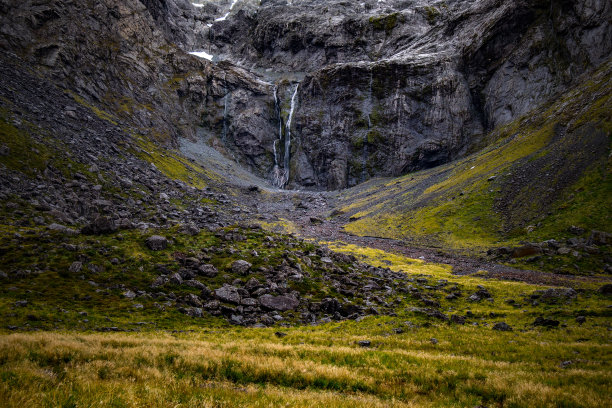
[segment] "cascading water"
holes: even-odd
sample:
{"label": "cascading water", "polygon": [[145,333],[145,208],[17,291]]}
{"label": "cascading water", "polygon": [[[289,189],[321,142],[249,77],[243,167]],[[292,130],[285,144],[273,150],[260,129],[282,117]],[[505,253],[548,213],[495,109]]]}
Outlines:
{"label": "cascading water", "polygon": [[289,181],[290,173],[290,160],[291,138],[291,127],[293,115],[296,107],[297,101],[297,95],[299,87],[299,83],[297,83],[291,99],[291,104],[288,119],[286,124],[285,141],[284,169],[285,169],[285,184]]}
{"label": "cascading water", "polygon": [[278,139],[275,139],[273,143],[274,165],[272,172],[272,181],[273,185],[277,187],[282,188],[285,182],[284,179],[284,171],[280,168],[279,163],[278,154],[276,144],[281,141],[283,136],[282,127],[281,108],[280,103],[278,97],[278,87],[274,86],[274,91],[275,111],[277,115],[279,123],[279,132]]}

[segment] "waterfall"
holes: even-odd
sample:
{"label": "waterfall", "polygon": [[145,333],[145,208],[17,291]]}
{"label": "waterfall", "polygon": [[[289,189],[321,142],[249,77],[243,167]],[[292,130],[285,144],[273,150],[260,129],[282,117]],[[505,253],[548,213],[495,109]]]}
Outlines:
{"label": "waterfall", "polygon": [[284,158],[285,180],[285,184],[289,181],[290,173],[290,159],[291,137],[291,128],[292,120],[296,105],[296,100],[299,87],[299,83],[297,83],[291,99],[291,103],[290,110],[286,125],[285,140],[285,154]]}
{"label": "waterfall", "polygon": [[275,84],[274,91],[275,112],[278,118],[279,122],[279,132],[278,139],[275,139],[273,143],[274,161],[274,165],[278,167],[278,155],[276,147],[276,144],[277,140],[281,140],[282,138],[282,127],[281,110],[279,102],[277,92],[278,92],[278,88]]}
{"label": "waterfall", "polygon": [[278,118],[279,124],[279,131],[278,138],[274,139],[273,144],[274,162],[274,166],[272,172],[272,182],[274,186],[281,188],[285,184],[284,171],[280,168],[279,163],[278,153],[276,143],[282,141],[283,134],[282,129],[281,106],[278,97],[278,86],[275,85],[274,90],[275,111]]}

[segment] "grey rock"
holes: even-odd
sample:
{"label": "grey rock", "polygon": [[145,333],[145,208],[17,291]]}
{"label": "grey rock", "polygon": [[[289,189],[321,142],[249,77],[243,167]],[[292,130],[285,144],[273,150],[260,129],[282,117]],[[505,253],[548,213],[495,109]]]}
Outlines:
{"label": "grey rock", "polygon": [[369,340],[359,340],[357,344],[361,347],[366,348],[371,346],[371,341]]}
{"label": "grey rock", "polygon": [[182,308],[178,310],[192,317],[200,318],[203,316],[203,312],[202,308],[198,307],[190,307],[186,308]]}
{"label": "grey rock", "polygon": [[183,283],[183,279],[179,273],[173,273],[169,278],[169,282],[174,283],[172,284],[180,285]]}
{"label": "grey rock", "polygon": [[122,294],[125,298],[130,299],[134,299],[136,297],[136,293],[131,290],[127,290],[122,293]]}
{"label": "grey rock", "polygon": [[492,329],[494,330],[501,331],[512,331],[512,328],[507,323],[503,322],[499,322],[495,324]]}
{"label": "grey rock", "polygon": [[261,283],[255,278],[250,278],[247,282],[244,287],[245,289],[252,293],[253,292],[261,287]]}
{"label": "grey rock", "polygon": [[148,248],[154,251],[157,251],[162,250],[167,248],[169,243],[167,238],[162,236],[156,235],[154,235],[148,238],[147,238],[145,242]]}
{"label": "grey rock", "polygon": [[203,306],[201,300],[197,295],[193,294],[189,294],[184,297],[183,302],[191,306],[200,308]]}
{"label": "grey rock", "polygon": [[205,288],[206,286],[202,283],[196,280],[192,279],[188,280],[184,280],[183,283],[184,285],[196,288],[201,290]]}
{"label": "grey rock", "polygon": [[240,303],[240,304],[244,306],[248,306],[253,307],[258,306],[259,302],[258,303],[257,299],[251,298],[243,298]]}
{"label": "grey rock", "polygon": [[245,323],[244,318],[242,315],[231,315],[229,320],[230,322],[231,323],[237,325],[242,325]]}
{"label": "grey rock", "polygon": [[299,304],[298,300],[291,296],[287,296],[281,295],[282,296],[263,295],[258,299],[262,307],[271,310],[284,311],[296,309]]}
{"label": "grey rock", "polygon": [[83,266],[82,262],[76,261],[70,265],[69,270],[70,273],[77,273],[81,271]]}
{"label": "grey rock", "polygon": [[539,295],[540,302],[547,303],[557,303],[563,301],[568,301],[577,298],[577,293],[574,289],[570,288],[552,288],[542,291],[537,291],[533,293]]}
{"label": "grey rock", "polygon": [[239,304],[241,300],[238,290],[239,289],[234,286],[227,285],[222,287],[215,290],[214,293],[217,299],[224,302],[236,304]]}
{"label": "grey rock", "polygon": [[209,310],[218,310],[220,306],[220,305],[219,301],[215,300],[211,301],[210,301],[205,304],[204,305],[204,309]]}
{"label": "grey rock", "polygon": [[157,288],[162,286],[169,282],[169,278],[167,276],[161,275],[157,277],[151,285],[152,288]]}
{"label": "grey rock", "polygon": [[97,216],[92,222],[82,229],[83,234],[95,234],[93,235],[101,234],[105,234],[112,233],[117,231],[117,226],[114,220],[106,216]]}
{"label": "grey rock", "polygon": [[252,264],[244,260],[238,260],[234,262],[233,261],[231,268],[232,268],[232,272],[238,274],[243,275],[247,275],[252,265]]}
{"label": "grey rock", "polygon": [[612,245],[612,234],[610,233],[605,232],[601,231],[593,230],[590,235],[589,240],[588,239],[589,244],[600,245]]}
{"label": "grey rock", "polygon": [[217,268],[210,264],[203,264],[205,265],[201,265],[198,269],[198,274],[209,278],[213,278],[217,276],[218,272]]}

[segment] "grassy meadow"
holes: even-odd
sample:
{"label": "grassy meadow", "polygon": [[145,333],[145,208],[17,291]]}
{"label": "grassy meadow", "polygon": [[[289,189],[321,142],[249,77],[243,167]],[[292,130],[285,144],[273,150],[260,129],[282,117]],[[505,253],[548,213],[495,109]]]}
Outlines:
{"label": "grassy meadow", "polygon": [[[4,332],[0,338],[0,401],[8,407],[377,407],[604,407],[612,401],[612,383],[610,333],[610,298],[597,292],[600,283],[589,280],[576,280],[577,299],[551,304],[530,302],[530,294],[544,287],[522,283],[486,280],[480,272],[470,276],[452,276],[450,268],[379,251],[340,243],[329,243],[331,249],[354,254],[363,261],[405,272],[415,278],[426,279],[429,285],[445,281],[467,294],[483,284],[493,296],[492,301],[470,302],[464,297],[453,300],[437,295],[443,311],[469,317],[465,326],[425,316],[410,298],[397,306],[397,316],[372,316],[356,321],[331,322],[325,325],[260,328],[233,327],[214,321],[196,322],[197,318],[160,316],[162,328],[144,324],[136,332],[98,333],[75,321],[56,331]],[[557,328],[534,326],[532,321],[539,316],[551,317],[561,322]],[[500,321],[508,322],[513,331],[494,331],[491,326]],[[156,320],[155,314],[145,307],[136,318]],[[9,316],[11,308],[5,302],[2,313]],[[579,315],[586,316],[586,322],[578,324],[575,319]],[[102,319],[90,310],[90,320]],[[365,347],[358,342],[365,340],[371,343]]]}

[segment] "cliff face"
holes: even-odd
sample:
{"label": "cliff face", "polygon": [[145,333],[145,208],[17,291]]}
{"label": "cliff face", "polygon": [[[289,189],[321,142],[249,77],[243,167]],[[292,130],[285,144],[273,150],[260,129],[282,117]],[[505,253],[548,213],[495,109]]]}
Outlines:
{"label": "cliff face", "polygon": [[236,63],[295,81],[305,76],[299,88],[292,137],[290,183],[335,189],[353,185],[373,176],[395,175],[444,163],[480,146],[485,133],[528,112],[570,86],[576,77],[609,59],[612,37],[609,21],[611,7],[606,1],[555,2],[537,0],[525,1],[496,1],[492,0],[443,2],[407,1],[367,1],[356,4],[340,1],[305,0],[300,2],[266,1],[257,7],[250,2],[238,2],[231,18],[217,22],[207,29],[207,49],[213,54]]}
{"label": "cliff face", "polygon": [[[333,189],[351,186],[375,176],[396,175],[445,163],[481,146],[488,131],[521,116],[569,87],[577,76],[608,60],[612,47],[610,2],[595,0],[553,2],[540,0],[427,2],[418,0],[349,2],[320,0],[208,2],[197,8],[185,0],[24,1],[4,0],[0,1],[0,47],[15,54],[90,102],[113,107],[128,124],[172,143],[182,137],[195,138],[196,128],[202,126],[215,145],[262,177],[288,176],[288,185]],[[203,50],[215,56],[215,63],[189,56],[185,51]]]}
{"label": "cliff face", "polygon": [[[254,140],[253,145],[271,145],[273,125],[267,116],[260,119],[260,113],[268,110],[272,100],[272,86],[229,64],[217,66],[189,55],[178,46],[186,47],[197,38],[189,26],[206,20],[196,20],[197,11],[188,2],[162,1],[145,5],[137,0],[105,0],[101,1],[61,0],[47,2],[2,0],[0,8],[0,48],[6,52],[1,57],[20,61],[24,68],[33,70],[89,103],[116,113],[121,125],[126,125],[156,141],[173,145],[181,138],[195,138],[197,125],[204,125],[213,133],[220,135],[225,127],[241,136],[243,140]],[[233,147],[237,151],[243,151],[253,169],[269,167],[270,162],[269,153],[256,147],[248,149],[243,144]],[[228,114],[227,103],[239,106]],[[174,11],[192,9],[182,15]],[[270,134],[270,141],[259,140]],[[225,96],[236,91],[231,100]]]}
{"label": "cliff face", "polygon": [[383,9],[373,2],[365,3],[360,13],[344,2],[313,2],[299,2],[300,6],[280,6],[270,2],[252,17],[253,27],[243,43],[229,53],[267,68],[309,71],[298,95],[300,103],[295,122],[294,180],[299,184],[311,183],[333,189],[355,184],[371,176],[394,175],[443,163],[458,157],[477,146],[485,133],[528,112],[571,84],[574,78],[608,58],[611,45],[609,19],[611,7],[605,2],[481,1],[458,1],[451,4],[423,2],[386,2]]}

